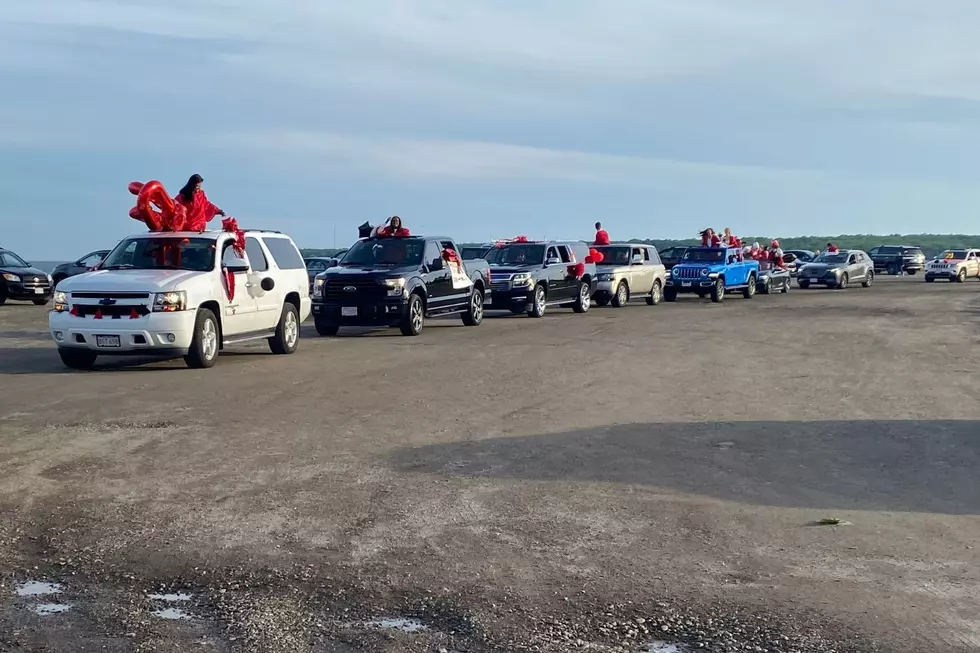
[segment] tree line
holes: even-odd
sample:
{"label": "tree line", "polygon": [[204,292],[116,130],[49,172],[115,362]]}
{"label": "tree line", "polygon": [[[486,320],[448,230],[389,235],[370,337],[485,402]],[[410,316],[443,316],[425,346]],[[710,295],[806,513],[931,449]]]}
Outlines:
{"label": "tree line", "polygon": [[[927,257],[933,257],[945,250],[973,247],[980,247],[980,236],[964,234],[898,234],[884,235],[862,234],[845,234],[836,236],[806,236],[779,238],[780,244],[784,250],[799,249],[812,251],[823,250],[829,241],[843,249],[857,249],[866,251],[882,245],[907,245],[921,247]],[[677,246],[692,246],[701,243],[696,239],[634,239],[628,243],[653,245],[660,250]],[[307,248],[301,250],[304,257],[332,257],[344,249],[325,249]],[[756,241],[762,244],[768,244],[772,238],[764,237],[742,237],[743,242],[750,244]],[[461,244],[467,246],[472,244]]]}

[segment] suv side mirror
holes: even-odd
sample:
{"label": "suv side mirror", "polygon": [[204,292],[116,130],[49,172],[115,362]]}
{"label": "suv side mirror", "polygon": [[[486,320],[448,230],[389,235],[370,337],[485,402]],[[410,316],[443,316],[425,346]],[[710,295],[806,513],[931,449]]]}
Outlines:
{"label": "suv side mirror", "polygon": [[443,261],[440,257],[429,262],[428,267],[430,271],[441,271],[444,267]]}
{"label": "suv side mirror", "polygon": [[557,257],[551,257],[546,260],[545,264],[546,266],[557,265],[561,263],[561,260]]}
{"label": "suv side mirror", "polygon": [[223,267],[228,271],[234,273],[247,273],[249,269],[249,266],[247,262],[239,259],[240,260],[235,260],[229,263],[223,264]]}

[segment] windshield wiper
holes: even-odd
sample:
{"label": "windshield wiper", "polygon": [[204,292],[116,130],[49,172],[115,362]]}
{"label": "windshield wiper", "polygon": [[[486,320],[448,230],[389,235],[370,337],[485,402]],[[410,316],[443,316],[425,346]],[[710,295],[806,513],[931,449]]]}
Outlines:
{"label": "windshield wiper", "polygon": [[109,270],[132,269],[136,267],[131,264],[118,264],[120,265],[104,266],[100,269]]}

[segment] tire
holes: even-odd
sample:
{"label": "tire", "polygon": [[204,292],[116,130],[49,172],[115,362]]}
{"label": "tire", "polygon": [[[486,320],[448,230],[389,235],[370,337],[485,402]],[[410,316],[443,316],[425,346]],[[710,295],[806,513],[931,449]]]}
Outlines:
{"label": "tire", "polygon": [[862,281],[862,285],[864,288],[868,288],[872,286],[874,282],[875,275],[873,271],[869,271],[866,280]]}
{"label": "tire", "polygon": [[791,281],[787,278],[786,282],[781,289],[781,294],[787,294],[790,292],[791,288]]}
{"label": "tire", "polygon": [[956,282],[959,283],[964,283],[966,279],[966,271],[965,269],[961,269],[958,273],[956,278]]}
{"label": "tire", "polygon": [[216,362],[220,345],[220,332],[216,318],[213,312],[208,309],[200,308],[197,313],[194,330],[194,335],[189,352],[184,358],[186,365],[191,368],[200,369],[213,367]]}
{"label": "tire", "polygon": [[539,284],[535,288],[531,306],[527,311],[527,316],[534,318],[539,318],[543,317],[546,311],[547,292],[544,286]]}
{"label": "tire", "polygon": [[843,290],[847,288],[849,281],[849,277],[846,272],[841,275],[836,286],[838,290]]}
{"label": "tire", "polygon": [[625,281],[621,281],[618,285],[611,301],[612,307],[620,308],[626,305],[629,300],[629,290]]}
{"label": "tire", "polygon": [[49,298],[44,298],[46,299],[38,299],[32,300],[32,304],[39,306],[43,306],[48,304],[50,300]]}
{"label": "tire", "polygon": [[725,296],[725,285],[723,279],[717,279],[710,292],[711,301],[714,303],[719,303],[723,301]]}
{"label": "tire", "polygon": [[770,278],[767,278],[764,284],[763,290],[761,292],[766,295],[772,294],[772,282]]}
{"label": "tire", "polygon": [[6,288],[4,285],[0,285],[0,306],[4,305],[6,303],[7,297]]}
{"label": "tire", "polygon": [[423,302],[421,296],[414,292],[409,298],[406,314],[400,325],[400,330],[403,336],[417,336],[421,334],[424,328],[425,318],[425,311]]}
{"label": "tire", "polygon": [[298,314],[295,306],[287,302],[283,307],[280,319],[274,336],[267,341],[273,354],[282,355],[292,354],[297,350],[300,333]]}
{"label": "tire", "polygon": [[927,275],[925,277],[925,282],[928,283],[933,283],[935,282],[935,278],[931,276]]}
{"label": "tire", "polygon": [[798,285],[800,289],[804,289],[805,290],[809,288],[810,284],[810,282],[806,280],[799,280],[798,278]]}
{"label": "tire", "polygon": [[590,283],[584,281],[579,284],[578,293],[573,308],[574,312],[579,313],[587,313],[591,305],[591,287]]}
{"label": "tire", "polygon": [[97,353],[88,350],[64,348],[59,348],[58,353],[64,365],[70,369],[83,370],[91,369],[97,358]]}
{"label": "tire", "polygon": [[339,325],[319,321],[315,321],[315,327],[318,335],[327,337],[330,336],[336,336],[339,332]]}
{"label": "tire", "polygon": [[664,300],[669,303],[674,303],[677,299],[677,290],[671,287],[664,288]]}
{"label": "tire", "polygon": [[912,276],[916,275],[917,271],[918,270],[913,269],[912,270],[908,270],[907,273],[908,275]]}
{"label": "tire", "polygon": [[742,290],[743,297],[746,299],[752,299],[756,293],[757,289],[757,283],[755,274],[750,274],[748,281],[748,285]]}
{"label": "tire", "polygon": [[484,316],[484,309],[483,305],[484,297],[483,292],[474,287],[469,302],[467,310],[461,314],[462,321],[465,326],[477,326],[481,324]]}
{"label": "tire", "polygon": [[655,280],[650,294],[646,298],[646,303],[651,306],[656,306],[660,304],[663,296],[663,289],[659,280]]}

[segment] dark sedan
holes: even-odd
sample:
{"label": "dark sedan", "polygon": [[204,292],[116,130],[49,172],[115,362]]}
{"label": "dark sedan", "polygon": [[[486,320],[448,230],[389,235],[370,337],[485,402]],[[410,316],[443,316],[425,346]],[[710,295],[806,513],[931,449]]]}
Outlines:
{"label": "dark sedan", "polygon": [[53,293],[53,284],[50,276],[43,271],[32,266],[12,251],[0,248],[0,306],[10,299],[14,300],[31,301],[37,305],[43,305],[49,302]]}
{"label": "dark sedan", "polygon": [[110,250],[98,250],[85,255],[73,262],[61,264],[54,268],[51,274],[55,286],[64,279],[73,276],[92,270],[96,266],[107,256]]}

